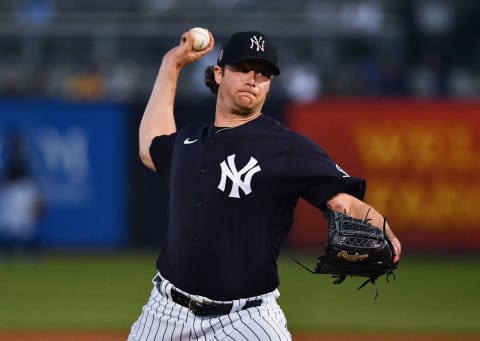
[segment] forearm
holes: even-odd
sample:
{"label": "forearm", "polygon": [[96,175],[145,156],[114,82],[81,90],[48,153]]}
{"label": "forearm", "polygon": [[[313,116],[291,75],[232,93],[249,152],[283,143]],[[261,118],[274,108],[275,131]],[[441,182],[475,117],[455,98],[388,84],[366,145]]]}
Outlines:
{"label": "forearm", "polygon": [[150,144],[154,137],[164,135],[173,134],[176,130],[176,125],[174,115],[174,103],[178,79],[181,68],[172,61],[167,53],[163,59],[153,88],[140,123],[139,132],[139,151],[142,161],[148,165],[151,163],[149,151]]}
{"label": "forearm", "polygon": [[151,94],[146,107],[140,126],[140,135],[145,135],[151,138],[155,136],[173,134],[176,130],[176,126],[174,116],[174,103],[178,79],[181,68],[177,66],[169,66],[172,62],[166,61],[169,56],[165,56],[164,61],[161,65]]}

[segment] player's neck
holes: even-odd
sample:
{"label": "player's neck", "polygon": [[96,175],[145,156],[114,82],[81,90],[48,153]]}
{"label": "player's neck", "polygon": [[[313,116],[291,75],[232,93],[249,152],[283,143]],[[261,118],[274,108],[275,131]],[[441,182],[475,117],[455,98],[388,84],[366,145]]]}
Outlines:
{"label": "player's neck", "polygon": [[260,112],[253,113],[245,116],[231,113],[226,113],[217,111],[215,118],[214,125],[218,127],[236,127],[258,118],[262,113]]}

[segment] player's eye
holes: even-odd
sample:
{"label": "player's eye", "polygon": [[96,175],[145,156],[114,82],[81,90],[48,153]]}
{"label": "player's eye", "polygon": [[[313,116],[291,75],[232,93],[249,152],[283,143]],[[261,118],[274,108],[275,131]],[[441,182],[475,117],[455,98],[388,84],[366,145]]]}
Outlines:
{"label": "player's eye", "polygon": [[234,72],[246,73],[250,71],[250,69],[245,66],[240,64],[241,65],[236,65],[228,66],[229,69]]}
{"label": "player's eye", "polygon": [[269,72],[261,71],[256,71],[255,74],[256,81],[263,82],[270,80],[272,77],[272,76]]}
{"label": "player's eye", "polygon": [[248,64],[238,64],[236,65],[228,66],[229,69],[234,72],[244,73],[248,73],[249,72],[254,71],[254,73],[255,81],[260,82],[265,82],[271,79],[272,78],[272,74],[263,68],[256,67]]}

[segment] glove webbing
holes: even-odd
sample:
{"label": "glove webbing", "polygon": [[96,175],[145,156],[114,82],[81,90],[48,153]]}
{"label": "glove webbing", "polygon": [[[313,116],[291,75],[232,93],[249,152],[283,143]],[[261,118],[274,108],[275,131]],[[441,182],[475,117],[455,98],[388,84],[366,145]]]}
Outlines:
{"label": "glove webbing", "polygon": [[[371,284],[375,286],[375,294],[374,299],[377,299],[379,295],[379,288],[377,282],[377,280],[379,276],[373,276],[369,278],[358,287],[357,290],[359,290],[366,286],[369,283],[373,283]],[[347,275],[333,275],[332,278],[334,279],[333,284],[338,285],[345,281]],[[318,273],[309,268],[293,257],[291,257],[293,261],[309,272],[313,274],[317,274]],[[394,274],[393,270],[386,274],[387,276],[387,282],[390,283],[389,278],[390,275],[393,275],[393,278],[395,278],[395,274]],[[352,277],[354,276],[349,276]]]}

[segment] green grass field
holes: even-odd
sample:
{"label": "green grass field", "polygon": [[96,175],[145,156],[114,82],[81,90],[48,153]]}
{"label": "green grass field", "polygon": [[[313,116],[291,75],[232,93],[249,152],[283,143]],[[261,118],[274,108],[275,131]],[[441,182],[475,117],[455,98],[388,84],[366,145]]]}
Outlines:
{"label": "green grass field", "polygon": [[[281,294],[279,301],[287,316],[292,333],[362,333],[429,334],[480,335],[480,265],[479,258],[403,258],[395,280],[387,283],[385,277],[379,278],[380,294],[378,299],[374,300],[374,286],[368,286],[358,292],[356,288],[363,282],[360,278],[347,279],[341,286],[332,285],[330,276],[311,275],[285,256],[280,258]],[[126,331],[137,317],[151,290],[151,278],[154,274],[154,253],[94,254],[89,255],[53,254],[48,256],[40,263],[18,261],[0,266],[0,330],[44,330]],[[312,267],[316,257],[312,255],[295,255]]]}

